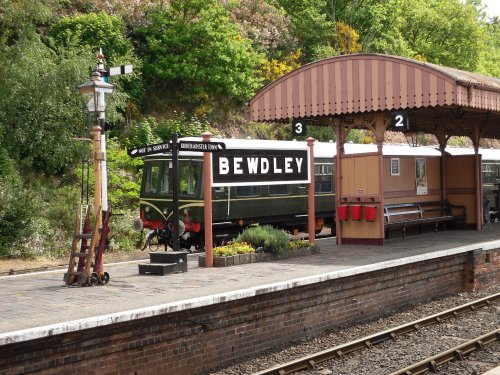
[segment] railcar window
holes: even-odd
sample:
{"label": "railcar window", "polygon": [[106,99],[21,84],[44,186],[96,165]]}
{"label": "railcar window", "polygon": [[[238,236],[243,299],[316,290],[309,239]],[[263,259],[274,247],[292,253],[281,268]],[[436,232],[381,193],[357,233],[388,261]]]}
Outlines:
{"label": "railcar window", "polygon": [[290,193],[290,185],[269,185],[269,195],[289,195]]}
{"label": "railcar window", "polygon": [[201,174],[202,162],[197,160],[180,160],[179,165],[180,174],[179,178],[180,188],[180,193],[183,195],[191,195],[199,193],[199,188],[201,181]]}
{"label": "railcar window", "polygon": [[328,193],[333,192],[333,164],[315,164],[315,193]]}
{"label": "railcar window", "polygon": [[493,169],[493,165],[489,164],[483,164],[483,183],[487,183],[487,184],[496,182],[495,181],[495,174]]}
{"label": "railcar window", "polygon": [[165,194],[166,194],[170,193],[172,188],[171,184],[170,173],[170,165],[171,161],[168,161],[163,163],[163,173],[161,177],[160,189],[160,193]]}
{"label": "railcar window", "polygon": [[247,186],[237,186],[236,189],[236,195],[239,197],[251,197],[255,196],[260,195],[260,186],[256,186],[251,185]]}
{"label": "railcar window", "polygon": [[156,193],[158,188],[158,184],[160,179],[160,176],[161,166],[159,162],[155,162],[150,164],[146,170],[145,193]]}

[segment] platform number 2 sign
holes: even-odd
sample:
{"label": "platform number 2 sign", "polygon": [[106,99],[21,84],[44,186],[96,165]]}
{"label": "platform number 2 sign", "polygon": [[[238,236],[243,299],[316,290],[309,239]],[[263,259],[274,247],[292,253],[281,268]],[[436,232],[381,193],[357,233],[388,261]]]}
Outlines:
{"label": "platform number 2 sign", "polygon": [[306,135],[306,124],[303,120],[295,119],[294,119],[292,123],[292,128],[294,137],[295,136],[302,136]]}
{"label": "platform number 2 sign", "polygon": [[391,112],[391,129],[396,131],[407,130],[409,129],[408,115],[406,111],[394,111],[396,112]]}

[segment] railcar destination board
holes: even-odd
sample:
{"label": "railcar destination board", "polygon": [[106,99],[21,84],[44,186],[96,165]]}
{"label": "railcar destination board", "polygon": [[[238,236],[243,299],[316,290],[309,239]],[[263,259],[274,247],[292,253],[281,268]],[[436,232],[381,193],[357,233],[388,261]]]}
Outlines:
{"label": "railcar destination board", "polygon": [[280,149],[276,150],[262,149],[226,149],[223,153],[213,153],[212,175],[213,177],[213,186],[233,186],[256,185],[281,184],[292,184],[309,183],[309,153],[308,149]]}

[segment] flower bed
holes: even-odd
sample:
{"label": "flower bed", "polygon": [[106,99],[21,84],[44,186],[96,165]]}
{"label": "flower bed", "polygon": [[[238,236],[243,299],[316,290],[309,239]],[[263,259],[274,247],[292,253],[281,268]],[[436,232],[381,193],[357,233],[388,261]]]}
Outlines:
{"label": "flower bed", "polygon": [[[213,263],[213,267],[225,267],[251,263],[265,262],[270,261],[291,258],[289,257],[306,256],[317,254],[321,251],[318,246],[308,246],[304,247],[289,248],[291,249],[284,253],[278,255],[274,254],[259,252],[236,254],[230,255],[226,250],[224,256],[220,256],[219,248],[214,248]],[[198,260],[198,265],[201,267],[205,267],[205,255],[199,255]]]}

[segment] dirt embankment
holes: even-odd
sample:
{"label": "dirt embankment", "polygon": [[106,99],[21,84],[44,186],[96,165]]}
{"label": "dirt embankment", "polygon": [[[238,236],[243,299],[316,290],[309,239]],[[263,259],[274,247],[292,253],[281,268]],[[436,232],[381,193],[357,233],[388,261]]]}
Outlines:
{"label": "dirt embankment", "polygon": [[[56,268],[64,268],[68,267],[69,259],[69,253],[67,257],[53,258],[44,258],[40,257],[33,259],[0,259],[0,276],[8,274],[14,274],[35,271],[41,271]],[[118,251],[104,254],[104,263],[112,263],[131,260],[149,259],[149,251],[134,250],[136,251],[124,252]]]}

